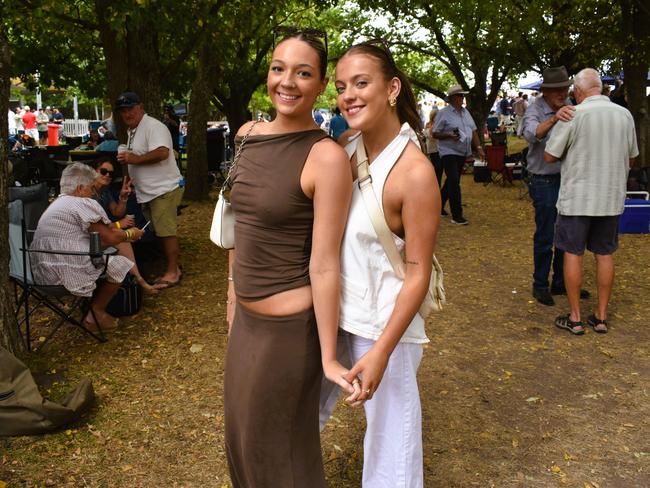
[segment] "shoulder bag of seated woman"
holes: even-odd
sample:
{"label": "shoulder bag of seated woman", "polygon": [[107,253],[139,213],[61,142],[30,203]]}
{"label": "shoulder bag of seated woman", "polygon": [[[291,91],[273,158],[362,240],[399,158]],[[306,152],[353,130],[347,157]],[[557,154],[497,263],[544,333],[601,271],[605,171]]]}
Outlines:
{"label": "shoulder bag of seated woman", "polygon": [[228,174],[221,188],[213,216],[210,232],[210,240],[218,246],[224,249],[229,250],[234,248],[234,237],[235,215],[230,202],[231,179],[236,164],[241,155],[244,146],[253,128],[257,124],[257,120],[251,126],[243,138],[237,150],[234,158],[229,168]]}
{"label": "shoulder bag of seated woman", "polygon": [[[372,180],[368,168],[368,161],[362,137],[359,136],[356,150],[359,185],[366,209],[379,240],[397,276],[401,278],[405,276],[404,268],[405,264],[392,237],[392,233],[387,224],[372,185]],[[441,310],[446,301],[443,279],[443,271],[434,253],[432,257],[432,267],[428,289],[418,313],[426,320],[432,312]]]}

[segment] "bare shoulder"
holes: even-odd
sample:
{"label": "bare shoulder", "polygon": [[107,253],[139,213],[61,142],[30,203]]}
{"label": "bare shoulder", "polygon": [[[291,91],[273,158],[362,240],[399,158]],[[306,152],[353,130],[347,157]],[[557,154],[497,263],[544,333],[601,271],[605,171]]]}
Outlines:
{"label": "bare shoulder", "polygon": [[410,185],[421,186],[431,188],[431,186],[436,179],[435,171],[431,162],[425,154],[411,141],[409,141],[398,162],[399,173],[401,178]]}
{"label": "bare shoulder", "polygon": [[310,161],[319,165],[328,167],[342,165],[347,168],[349,166],[346,152],[337,142],[329,138],[325,138],[315,143],[310,152],[309,157]]}
{"label": "bare shoulder", "polygon": [[236,135],[242,137],[247,133],[256,122],[251,120],[243,124],[238,130]]}

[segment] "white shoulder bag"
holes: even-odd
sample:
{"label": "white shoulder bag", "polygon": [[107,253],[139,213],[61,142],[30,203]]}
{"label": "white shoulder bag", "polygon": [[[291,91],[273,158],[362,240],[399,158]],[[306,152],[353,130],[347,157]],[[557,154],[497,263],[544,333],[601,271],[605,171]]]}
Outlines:
{"label": "white shoulder bag", "polygon": [[251,125],[251,126],[243,138],[237,150],[234,158],[232,162],[229,166],[228,174],[221,188],[213,216],[210,232],[210,240],[218,246],[224,249],[229,250],[234,248],[234,237],[235,215],[230,202],[231,178],[236,164],[241,155],[244,145],[257,121]]}
{"label": "white shoulder bag", "polygon": [[[397,276],[403,279],[405,275],[405,264],[397,248],[378,201],[372,185],[372,178],[369,173],[367,156],[362,138],[359,134],[356,151],[358,175],[358,183],[367,211],[379,240]],[[446,299],[443,281],[443,271],[434,253],[432,257],[432,268],[429,286],[423,302],[418,313],[425,319],[434,311],[441,311]]]}

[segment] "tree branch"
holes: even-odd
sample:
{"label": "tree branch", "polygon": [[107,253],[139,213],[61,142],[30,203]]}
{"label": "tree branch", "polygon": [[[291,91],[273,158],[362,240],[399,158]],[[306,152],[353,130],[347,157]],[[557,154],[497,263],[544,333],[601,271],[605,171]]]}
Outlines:
{"label": "tree branch", "polygon": [[415,86],[437,96],[440,98],[445,99],[447,95],[442,91],[433,87],[425,82],[411,77],[409,77],[409,80],[413,86]]}
{"label": "tree branch", "polygon": [[[192,52],[201,44],[204,37],[211,22],[206,21],[201,28],[197,31],[195,35],[190,37],[186,44],[175,59],[173,60],[166,66],[161,67],[161,72],[172,72],[176,71]],[[207,14],[207,18],[210,19],[216,16],[219,11],[225,3],[225,0],[217,0],[212,6]]]}
{"label": "tree branch", "polygon": [[[91,31],[99,30],[99,25],[95,23],[79,18],[74,17],[64,14],[60,14],[55,12],[51,12],[50,15],[55,18],[88,30],[93,30]],[[22,0],[23,3],[28,9],[33,10],[40,8],[40,6],[35,4],[32,0]]]}

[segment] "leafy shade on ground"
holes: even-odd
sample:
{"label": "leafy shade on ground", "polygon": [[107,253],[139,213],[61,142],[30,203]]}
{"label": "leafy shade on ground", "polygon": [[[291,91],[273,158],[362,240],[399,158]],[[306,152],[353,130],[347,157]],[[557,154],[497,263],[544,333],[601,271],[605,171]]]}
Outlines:
{"label": "leafy shade on ground", "polygon": [[[522,187],[483,186],[464,176],[462,180],[468,227],[456,227],[442,220],[437,254],[444,269],[449,305],[427,323],[430,338],[419,373],[423,412],[425,487],[554,487],[597,488],[650,486],[650,337],[647,314],[650,304],[649,236],[622,234],[617,261],[617,280],[611,305],[610,334],[573,336],[552,326],[554,317],[567,310],[566,297],[558,297],[556,307],[539,306],[530,296],[533,212]],[[85,375],[93,379],[99,402],[84,420],[52,435],[0,439],[0,480],[10,487],[229,487],[223,444],[222,382],[226,341],[225,310],[226,254],[209,243],[207,236],[213,204],[191,204],[181,216],[181,241],[185,274],[181,285],[147,299],[141,313],[127,319],[107,344],[95,344],[74,330],[61,331],[42,354],[29,357],[28,364],[39,376],[45,394],[58,398]],[[323,434],[322,447],[331,488],[360,487],[364,419],[361,411],[339,406]],[[587,255],[585,287],[595,293],[593,260]],[[595,307],[594,297],[583,302],[586,313]]]}

